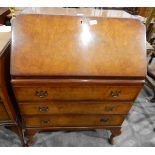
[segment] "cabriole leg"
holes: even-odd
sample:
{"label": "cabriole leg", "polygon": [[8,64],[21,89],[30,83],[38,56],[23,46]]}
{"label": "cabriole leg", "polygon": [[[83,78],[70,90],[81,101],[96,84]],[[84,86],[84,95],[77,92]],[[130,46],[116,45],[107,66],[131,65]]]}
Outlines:
{"label": "cabriole leg", "polygon": [[113,138],[121,134],[121,127],[115,127],[110,129],[111,133],[111,135],[109,139],[109,143],[113,145],[114,143]]}
{"label": "cabriole leg", "polygon": [[25,136],[27,139],[27,144],[26,142],[27,146],[31,146],[33,143],[33,137],[37,131],[33,130],[29,130],[29,129],[25,131]]}

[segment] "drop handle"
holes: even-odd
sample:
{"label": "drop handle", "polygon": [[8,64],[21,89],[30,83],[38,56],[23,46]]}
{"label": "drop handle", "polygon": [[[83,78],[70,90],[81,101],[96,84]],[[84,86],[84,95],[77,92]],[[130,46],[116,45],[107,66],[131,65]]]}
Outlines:
{"label": "drop handle", "polygon": [[40,107],[38,108],[40,112],[48,112],[48,107]]}
{"label": "drop handle", "polygon": [[110,93],[112,97],[119,97],[121,93],[120,89],[119,91],[111,91],[111,93]]}
{"label": "drop handle", "polygon": [[107,118],[101,118],[100,121],[101,122],[105,123],[108,122],[109,119]]}
{"label": "drop handle", "polygon": [[48,96],[48,92],[46,91],[41,91],[43,90],[39,91],[36,91],[36,96],[37,96],[41,98],[47,97]]}

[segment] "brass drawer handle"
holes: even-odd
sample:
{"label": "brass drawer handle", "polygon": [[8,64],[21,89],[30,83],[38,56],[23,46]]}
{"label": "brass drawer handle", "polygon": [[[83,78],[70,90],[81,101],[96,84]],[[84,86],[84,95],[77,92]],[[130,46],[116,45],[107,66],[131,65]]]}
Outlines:
{"label": "brass drawer handle", "polygon": [[47,125],[51,122],[48,120],[41,120],[41,124],[46,125]]}
{"label": "brass drawer handle", "polygon": [[111,91],[111,96],[114,97],[119,97],[119,96],[121,93],[120,89],[119,91]]}
{"label": "brass drawer handle", "polygon": [[108,122],[109,119],[107,118],[101,118],[100,121],[101,122],[105,123]]}
{"label": "brass drawer handle", "polygon": [[38,108],[40,112],[48,112],[48,107],[40,107]]}
{"label": "brass drawer handle", "polygon": [[105,111],[110,112],[112,112],[114,108],[115,107],[105,107]]}
{"label": "brass drawer handle", "polygon": [[48,95],[47,91],[36,91],[36,96],[40,97],[41,98],[49,96]]}

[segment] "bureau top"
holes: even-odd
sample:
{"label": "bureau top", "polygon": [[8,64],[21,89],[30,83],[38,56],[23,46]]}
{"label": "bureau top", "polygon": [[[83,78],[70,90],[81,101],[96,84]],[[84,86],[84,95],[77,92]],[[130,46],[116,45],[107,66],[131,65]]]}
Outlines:
{"label": "bureau top", "polygon": [[19,15],[13,23],[12,32],[12,41],[11,64],[11,75],[16,76],[88,76],[119,77],[144,77],[146,73],[146,53],[145,30],[144,26],[140,21],[133,19],[106,18],[100,17],[59,16],[45,15],[33,15]]}

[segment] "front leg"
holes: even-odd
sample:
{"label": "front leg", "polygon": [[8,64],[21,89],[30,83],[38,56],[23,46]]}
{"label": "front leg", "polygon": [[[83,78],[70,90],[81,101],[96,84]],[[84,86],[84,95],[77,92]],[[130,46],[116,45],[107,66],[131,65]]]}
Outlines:
{"label": "front leg", "polygon": [[33,144],[33,137],[37,131],[36,130],[26,129],[25,134],[26,139],[27,137],[27,144],[26,142],[27,146],[29,146]]}
{"label": "front leg", "polygon": [[117,136],[121,134],[121,127],[112,127],[114,128],[110,128],[111,134],[110,138],[109,139],[109,143],[113,145],[114,143],[113,139],[116,135]]}

